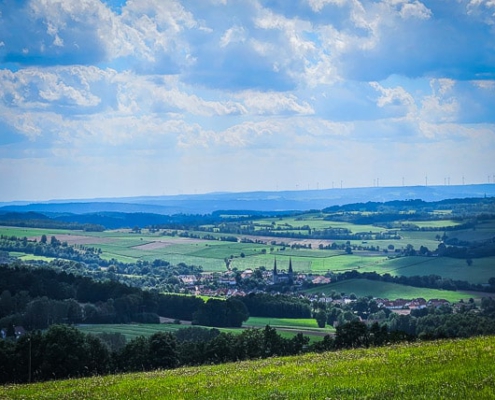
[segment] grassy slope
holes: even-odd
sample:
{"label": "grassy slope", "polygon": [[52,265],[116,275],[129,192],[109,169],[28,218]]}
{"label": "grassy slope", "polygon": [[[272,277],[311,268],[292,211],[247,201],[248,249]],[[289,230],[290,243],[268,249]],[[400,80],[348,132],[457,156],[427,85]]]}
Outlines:
{"label": "grassy slope", "polygon": [[403,298],[408,299],[417,298],[421,297],[427,300],[431,299],[440,298],[453,302],[478,296],[481,294],[473,292],[453,291],[440,290],[424,288],[417,288],[393,283],[367,280],[363,279],[353,279],[333,283],[305,291],[308,293],[325,293],[329,294],[333,291],[340,293],[344,293],[348,295],[352,293],[359,297],[368,296],[379,297],[391,299]]}
{"label": "grassy slope", "polygon": [[213,366],[186,368],[168,371],[122,375],[75,380],[47,382],[42,384],[5,386],[0,388],[0,398],[17,399],[157,399],[362,399],[491,399],[495,397],[495,337],[450,341],[444,341],[362,350],[356,350],[245,362]]}

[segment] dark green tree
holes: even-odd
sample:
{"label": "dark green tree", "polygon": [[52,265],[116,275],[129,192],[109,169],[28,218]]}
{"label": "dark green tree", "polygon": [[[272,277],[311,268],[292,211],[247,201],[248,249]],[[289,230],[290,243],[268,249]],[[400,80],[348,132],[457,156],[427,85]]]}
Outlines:
{"label": "dark green tree", "polygon": [[9,382],[13,382],[15,378],[15,365],[13,361],[14,359],[15,349],[16,345],[13,341],[0,339],[0,384],[4,384]]}
{"label": "dark green tree", "polygon": [[109,372],[111,360],[110,352],[108,346],[103,343],[97,336],[91,334],[87,334],[85,338],[84,344],[85,356],[85,369],[89,375],[101,375]]}
{"label": "dark green tree", "polygon": [[80,331],[73,327],[62,325],[52,325],[43,336],[42,343],[43,362],[41,366],[41,372],[43,379],[59,379],[83,376],[88,374],[87,365],[88,355],[85,346],[85,335]]}
{"label": "dark green tree", "polygon": [[368,347],[370,343],[369,331],[368,330],[367,325],[360,321],[356,320],[338,326],[336,329],[335,342],[335,347],[339,349],[344,348],[349,348]]}
{"label": "dark green tree", "polygon": [[315,317],[319,328],[324,328],[326,324],[327,320],[327,315],[325,311],[324,310],[320,310],[317,312]]}
{"label": "dark green tree", "polygon": [[150,365],[152,369],[168,369],[176,367],[178,364],[178,358],[177,343],[175,338],[170,332],[158,332],[149,337],[149,351]]}

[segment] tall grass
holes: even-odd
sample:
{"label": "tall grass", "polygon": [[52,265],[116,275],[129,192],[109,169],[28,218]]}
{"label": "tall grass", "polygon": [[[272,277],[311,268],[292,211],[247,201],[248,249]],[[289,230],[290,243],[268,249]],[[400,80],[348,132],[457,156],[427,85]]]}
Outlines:
{"label": "tall grass", "polygon": [[241,399],[433,399],[495,399],[495,337],[411,344],[391,347],[354,350],[243,362],[221,365],[178,369],[174,370],[42,383],[29,385],[11,385],[0,388],[0,399],[129,399]]}

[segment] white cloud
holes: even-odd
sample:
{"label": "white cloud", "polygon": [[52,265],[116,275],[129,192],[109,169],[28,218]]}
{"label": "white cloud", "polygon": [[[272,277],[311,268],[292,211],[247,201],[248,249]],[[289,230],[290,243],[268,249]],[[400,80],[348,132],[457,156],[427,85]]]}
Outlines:
{"label": "white cloud", "polygon": [[408,2],[403,4],[400,10],[400,14],[402,18],[407,19],[409,18],[428,19],[432,16],[431,10],[427,8],[424,4],[418,1],[414,1],[412,2]]}
{"label": "white cloud", "polygon": [[432,89],[433,95],[425,96],[422,102],[421,115],[421,119],[429,126],[428,122],[438,122],[442,123],[447,122],[452,122],[457,119],[460,108],[457,100],[453,93],[455,82],[449,79],[436,79],[429,81]]}
{"label": "white cloud", "polygon": [[233,26],[225,31],[224,35],[221,37],[220,42],[220,47],[225,47],[232,43],[241,43],[245,41],[246,39],[246,33],[243,27],[237,26]]}
{"label": "white cloud", "polygon": [[413,96],[401,87],[389,88],[385,88],[377,82],[371,82],[370,85],[372,87],[376,90],[382,94],[377,100],[378,107],[391,107],[397,109],[402,109],[404,115],[411,114],[415,114],[417,110],[416,104]]}
{"label": "white cloud", "polygon": [[[318,177],[323,188],[328,170],[350,183],[389,174],[418,165],[447,172],[447,167],[434,159],[437,153],[446,159],[459,152],[460,142],[467,153],[465,168],[474,171],[491,165],[486,152],[495,146],[495,110],[493,0],[461,0],[449,3],[430,0],[309,0],[300,2],[232,1],[129,0],[114,12],[99,0],[65,1],[30,0],[14,8],[12,1],[0,4],[0,154],[29,170],[33,158],[43,159],[40,170],[53,172],[59,162],[80,172],[92,165],[106,174],[99,187],[86,182],[91,191],[107,187],[112,173],[129,164],[127,172],[157,168],[167,168],[172,181],[186,189],[189,181],[210,191],[262,180],[249,177],[249,170],[263,171],[268,168],[280,182],[294,182],[307,176]],[[369,171],[357,171],[368,153]],[[460,170],[462,162],[449,160],[452,169]],[[6,176],[6,164],[0,158],[0,175]],[[213,183],[206,182],[214,172],[220,177]],[[201,167],[188,165],[201,159]],[[193,170],[201,179],[188,175]],[[142,189],[138,178],[133,182]]]}
{"label": "white cloud", "polygon": [[299,101],[296,96],[292,94],[288,94],[272,92],[260,92],[249,91],[240,93],[237,97],[242,101],[246,108],[246,113],[254,114],[255,115],[292,113],[309,115],[314,114],[314,111],[308,103]]}
{"label": "white cloud", "polygon": [[334,4],[332,5],[342,6],[349,2],[348,0],[308,0],[308,3],[313,10],[317,12],[319,12],[328,4]]}

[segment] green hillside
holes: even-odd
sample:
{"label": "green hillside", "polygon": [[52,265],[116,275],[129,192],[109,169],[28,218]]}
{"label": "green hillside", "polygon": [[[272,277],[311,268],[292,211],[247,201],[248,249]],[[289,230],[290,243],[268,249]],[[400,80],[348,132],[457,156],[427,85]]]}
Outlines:
{"label": "green hillside", "polygon": [[12,385],[0,387],[0,399],[214,399],[443,399],[495,399],[495,337],[486,337],[461,340],[418,343],[384,348],[362,349],[247,362],[125,375],[119,375],[27,385]]}
{"label": "green hillside", "polygon": [[480,297],[480,292],[452,291],[434,289],[413,287],[389,282],[385,282],[362,279],[352,279],[336,282],[307,290],[304,292],[318,294],[322,293],[331,294],[333,290],[337,293],[344,293],[347,295],[354,294],[358,297],[370,296],[394,300],[400,298],[410,299],[417,298],[424,298],[427,300],[440,298],[445,299],[451,302],[457,302],[462,299],[466,300],[472,297]]}

